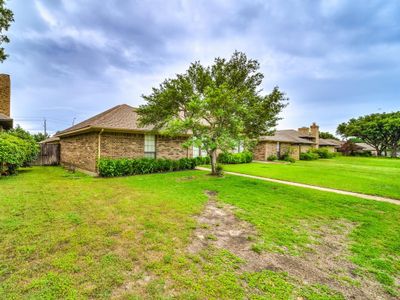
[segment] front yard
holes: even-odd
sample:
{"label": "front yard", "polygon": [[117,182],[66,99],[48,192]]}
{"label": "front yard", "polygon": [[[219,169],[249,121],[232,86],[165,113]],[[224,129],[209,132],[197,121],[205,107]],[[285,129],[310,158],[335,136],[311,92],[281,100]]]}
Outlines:
{"label": "front yard", "polygon": [[[198,171],[191,171],[107,179],[92,178],[78,173],[72,174],[56,167],[23,169],[19,176],[0,179],[0,298],[10,299],[111,298],[131,299],[154,298],[209,299],[294,299],[341,299],[352,296],[365,297],[383,296],[393,300],[399,292],[400,266],[400,206],[232,176],[215,178]],[[239,249],[228,241],[239,241],[245,248]],[[381,166],[385,170],[396,174],[395,168]],[[360,170],[367,168],[362,164]]]}
{"label": "front yard", "polygon": [[257,163],[234,165],[225,165],[223,170],[252,175],[296,182],[362,193],[398,199],[400,199],[400,159],[392,159],[365,157],[337,157],[332,159],[322,159],[314,161],[298,161],[292,164],[278,163]]}

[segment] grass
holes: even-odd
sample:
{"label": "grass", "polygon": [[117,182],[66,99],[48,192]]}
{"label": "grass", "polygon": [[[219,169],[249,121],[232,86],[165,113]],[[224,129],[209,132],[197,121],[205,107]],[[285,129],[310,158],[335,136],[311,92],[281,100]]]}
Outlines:
{"label": "grass", "polygon": [[370,158],[372,157],[342,157],[340,156],[332,159],[322,159],[314,161],[297,161],[293,164],[263,163],[256,163],[232,165],[224,165],[224,170],[258,176],[284,180],[326,187],[368,194],[400,199],[400,159]]}
{"label": "grass", "polygon": [[0,298],[15,299],[77,299],[88,298],[105,299],[110,298],[133,299],[151,298],[210,299],[284,299],[302,297],[308,299],[344,299],[341,295],[323,285],[301,284],[284,273],[268,271],[244,273],[239,270],[244,262],[227,251],[209,247],[194,255],[188,254],[186,250],[196,223],[193,216],[201,212],[207,200],[203,190],[218,190],[218,200],[241,208],[239,216],[255,225],[259,233],[255,246],[258,251],[285,251],[293,255],[299,255],[313,243],[313,232],[308,229],[345,220],[358,224],[350,235],[352,260],[359,266],[355,272],[376,278],[388,292],[395,294],[399,292],[394,280],[400,276],[400,222],[400,207],[394,205],[231,176],[215,178],[198,171],[192,171],[108,179],[96,179],[78,173],[71,174],[57,167],[24,169],[18,176],[0,179]]}

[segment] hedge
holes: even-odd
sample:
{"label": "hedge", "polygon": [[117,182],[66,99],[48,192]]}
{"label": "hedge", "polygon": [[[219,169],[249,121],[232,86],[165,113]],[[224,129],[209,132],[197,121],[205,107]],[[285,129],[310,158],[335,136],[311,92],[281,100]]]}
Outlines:
{"label": "hedge", "polygon": [[151,159],[147,158],[131,159],[115,159],[101,158],[98,162],[98,171],[100,176],[105,177],[127,176],[134,175],[156,173],[194,169],[198,165],[209,163],[209,157],[198,157],[196,158],[183,158],[178,160],[162,159]]}
{"label": "hedge", "polygon": [[0,132],[0,175],[11,175],[16,173],[18,168],[26,164],[31,161],[34,156],[36,151],[33,146],[30,142],[18,137],[11,134],[4,132]]}
{"label": "hedge", "polygon": [[320,158],[325,159],[329,159],[335,157],[335,153],[334,152],[330,152],[327,148],[320,148],[316,149],[314,148],[309,150],[311,150],[311,152],[316,153],[319,157]]}
{"label": "hedge", "polygon": [[328,159],[332,158],[336,156],[336,153],[330,152],[328,149],[324,148],[319,148],[317,149],[313,148],[304,153],[301,153],[300,156],[300,160],[316,160],[320,158],[324,159]]}
{"label": "hedge", "polygon": [[235,164],[250,163],[253,159],[253,155],[251,152],[245,151],[244,152],[238,153],[220,153],[217,160],[219,163],[226,164]]}
{"label": "hedge", "polygon": [[319,155],[317,153],[309,152],[305,152],[300,154],[300,160],[304,160],[308,161],[315,160],[319,159]]}

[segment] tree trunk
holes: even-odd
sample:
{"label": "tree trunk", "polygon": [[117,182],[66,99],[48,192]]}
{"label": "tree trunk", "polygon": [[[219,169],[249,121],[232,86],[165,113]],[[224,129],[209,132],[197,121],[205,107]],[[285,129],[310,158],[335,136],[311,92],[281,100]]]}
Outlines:
{"label": "tree trunk", "polygon": [[393,146],[391,150],[391,156],[392,158],[396,158],[397,157],[397,153],[398,145],[396,144],[394,145]]}
{"label": "tree trunk", "polygon": [[211,150],[210,156],[211,166],[212,171],[211,173],[212,175],[216,175],[217,174],[216,170],[217,160],[217,151],[215,150]]}

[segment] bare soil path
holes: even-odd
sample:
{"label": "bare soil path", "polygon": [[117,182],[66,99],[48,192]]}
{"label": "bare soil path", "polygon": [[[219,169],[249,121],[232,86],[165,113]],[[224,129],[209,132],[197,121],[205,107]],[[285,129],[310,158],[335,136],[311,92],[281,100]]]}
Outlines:
{"label": "bare soil path", "polygon": [[[227,174],[237,176],[261,180],[271,182],[294,186],[311,189],[339,194],[352,196],[365,199],[372,200],[400,205],[400,200],[389,198],[378,196],[371,195],[360,193],[341,190],[305,184],[294,182],[270,178],[251,175],[232,172],[226,171],[223,173]],[[201,167],[196,167],[197,170],[210,171],[210,169]]]}
{"label": "bare soil path", "polygon": [[225,249],[242,259],[244,262],[239,272],[258,272],[266,269],[278,272],[285,272],[300,284],[323,284],[341,293],[348,299],[374,299],[394,299],[383,290],[380,284],[370,277],[358,275],[355,271],[358,267],[347,258],[351,255],[348,249],[348,235],[358,225],[344,220],[328,226],[320,227],[314,234],[318,237],[310,250],[299,256],[294,256],[287,254],[265,252],[257,253],[251,249],[258,234],[255,228],[249,223],[240,219],[235,216],[236,207],[218,202],[216,191],[205,191],[209,199],[202,214],[197,218],[198,226],[194,233],[191,243],[188,248],[188,253],[196,253],[209,246]]}

